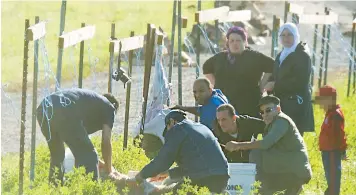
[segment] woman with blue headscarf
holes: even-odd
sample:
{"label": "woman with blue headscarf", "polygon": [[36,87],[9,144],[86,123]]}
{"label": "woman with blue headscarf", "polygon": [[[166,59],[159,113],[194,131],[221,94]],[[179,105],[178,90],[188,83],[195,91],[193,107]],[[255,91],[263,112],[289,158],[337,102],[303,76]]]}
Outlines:
{"label": "woman with blue headscarf", "polygon": [[296,25],[292,23],[286,23],[279,28],[279,35],[283,50],[276,56],[273,74],[269,83],[265,86],[265,90],[272,91],[276,96],[280,98],[282,111],[290,117],[295,123],[302,136],[304,132],[310,132],[314,131],[314,121],[313,110],[311,100],[311,88],[310,80],[312,71],[310,54],[307,44],[300,41],[300,37],[298,29]]}
{"label": "woman with blue headscarf", "polygon": [[274,60],[270,57],[249,47],[247,42],[248,36],[247,32],[243,28],[236,26],[232,26],[228,31],[226,35],[227,41],[227,50],[216,54],[207,60],[203,65],[203,73],[211,82],[215,89],[220,89],[225,94],[229,101],[234,107],[236,111],[240,114],[259,117],[259,111],[256,105],[261,97],[262,91],[270,76],[273,70]]}

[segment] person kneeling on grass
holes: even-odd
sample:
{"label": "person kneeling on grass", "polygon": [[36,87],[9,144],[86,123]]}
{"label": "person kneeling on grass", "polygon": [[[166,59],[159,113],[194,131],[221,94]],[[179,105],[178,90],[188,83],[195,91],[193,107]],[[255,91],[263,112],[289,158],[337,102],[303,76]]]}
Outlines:
{"label": "person kneeling on grass", "polygon": [[[217,138],[219,142],[222,146],[230,141],[243,142],[249,141],[253,138],[257,138],[258,134],[263,134],[264,130],[265,124],[263,120],[245,115],[236,115],[234,107],[230,104],[223,104],[218,107],[216,113],[217,116],[214,127],[215,126],[213,131]],[[223,150],[227,158],[229,163],[249,163],[249,150],[230,152],[223,147]]]}
{"label": "person kneeling on grass", "polygon": [[256,180],[258,180],[262,183],[261,194],[264,195],[271,195],[276,192],[285,190],[284,194],[292,195],[299,194],[302,189],[302,185],[307,183],[310,181],[312,173],[308,157],[306,145],[295,124],[290,117],[281,112],[280,102],[279,98],[272,96],[265,96],[260,99],[259,103],[260,113],[266,125],[265,130],[265,134],[262,140],[250,142],[236,142],[232,141],[226,144],[226,149],[230,151],[247,150],[252,150],[250,153],[250,162],[256,163],[257,174],[256,175]]}
{"label": "person kneeling on grass", "polygon": [[342,111],[340,105],[338,105],[336,100],[337,96],[336,89],[330,86],[325,86],[320,88],[318,93],[315,97],[316,103],[320,105],[324,110],[326,112],[325,115],[324,121],[321,127],[321,131],[319,137],[319,147],[321,151],[322,155],[322,159],[326,178],[328,186],[325,192],[325,195],[340,195],[341,179],[341,161],[342,159],[346,160],[346,150],[347,146],[345,133],[344,128],[345,119]]}
{"label": "person kneeling on grass", "polygon": [[[66,143],[72,152],[75,158],[75,167],[84,166],[87,173],[93,172],[93,179],[97,180],[99,176],[98,169],[98,156],[94,147],[88,135],[102,129],[102,155],[105,162],[107,174],[112,172],[112,157],[111,134],[115,116],[119,106],[119,103],[113,95],[109,94],[100,95],[93,91],[82,89],[69,89],[67,90],[62,90],[45,97],[37,109],[37,119],[43,134],[47,141],[51,156],[50,165],[49,181],[57,185],[55,179],[59,179],[63,183],[63,163],[65,156],[65,150],[64,143]],[[54,176],[55,167],[59,169],[59,174]]]}
{"label": "person kneeling on grass", "polygon": [[210,81],[206,78],[200,78],[194,81],[193,89],[194,97],[199,106],[188,107],[179,105],[174,106],[172,109],[177,109],[185,111],[193,114],[200,117],[200,123],[201,123],[211,129],[213,128],[213,124],[216,117],[216,110],[219,106],[223,104],[228,103],[228,100],[224,94],[218,89],[212,89]]}
{"label": "person kneeling on grass", "polygon": [[[137,174],[135,178],[138,183],[142,183],[144,179],[150,178],[162,173],[167,173],[168,171],[169,178],[173,179],[187,177],[191,180],[191,184],[201,187],[206,187],[212,192],[221,193],[226,189],[229,177],[228,172],[228,163],[221,149],[217,140],[211,131],[205,126],[199,123],[196,123],[186,118],[186,113],[178,110],[172,110],[165,118],[166,127],[164,132],[165,142],[163,146],[156,157]],[[185,181],[182,181],[177,184],[173,190],[176,192]],[[176,162],[178,167],[169,169],[174,162]]]}

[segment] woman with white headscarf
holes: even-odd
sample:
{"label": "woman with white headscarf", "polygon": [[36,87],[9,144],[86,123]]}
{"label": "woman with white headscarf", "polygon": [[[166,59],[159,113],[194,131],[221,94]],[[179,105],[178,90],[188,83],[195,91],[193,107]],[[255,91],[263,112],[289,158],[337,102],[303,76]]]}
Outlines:
{"label": "woman with white headscarf", "polygon": [[292,23],[286,23],[281,26],[278,33],[283,49],[277,56],[275,60],[275,64],[272,78],[265,88],[266,91],[273,91],[274,95],[280,98],[282,111],[292,118],[302,136],[304,132],[310,132],[314,131],[314,122],[313,109],[311,99],[311,88],[310,80],[312,71],[310,54],[307,44],[300,41],[300,37],[298,29],[296,25]]}

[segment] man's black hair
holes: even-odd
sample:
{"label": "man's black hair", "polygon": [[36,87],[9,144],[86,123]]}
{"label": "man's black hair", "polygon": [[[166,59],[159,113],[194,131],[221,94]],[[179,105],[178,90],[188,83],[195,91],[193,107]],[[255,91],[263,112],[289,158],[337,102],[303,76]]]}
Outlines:
{"label": "man's black hair", "polygon": [[102,95],[107,98],[113,105],[115,109],[115,111],[117,111],[119,107],[119,103],[117,99],[111,94],[109,93],[104,94]]}
{"label": "man's black hair", "polygon": [[178,122],[180,122],[184,120],[185,118],[186,120],[186,113],[180,110],[172,110],[166,115],[165,120],[166,125],[168,123],[170,119],[172,119]]}
{"label": "man's black hair", "polygon": [[258,107],[271,103],[276,104],[274,105],[279,105],[280,103],[280,99],[277,97],[272,95],[269,95],[262,97],[259,101]]}

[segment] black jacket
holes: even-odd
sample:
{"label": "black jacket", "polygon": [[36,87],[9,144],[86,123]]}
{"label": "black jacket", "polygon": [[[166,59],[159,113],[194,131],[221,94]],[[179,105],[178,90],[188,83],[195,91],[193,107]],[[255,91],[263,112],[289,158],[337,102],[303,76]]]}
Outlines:
{"label": "black jacket", "polygon": [[274,66],[274,59],[250,48],[246,48],[241,54],[235,56],[236,60],[232,65],[228,59],[228,52],[226,51],[221,52],[208,59],[203,65],[203,74],[213,74],[215,78],[215,89],[220,89],[228,99],[230,103],[234,106],[235,110],[240,114],[259,117],[258,110],[256,106],[261,96],[259,83],[264,72],[267,73],[272,73]]}
{"label": "black jacket", "polygon": [[[238,134],[237,138],[235,138],[228,134],[223,132],[216,120],[215,122],[213,130],[213,131],[215,135],[218,139],[219,143],[224,145],[228,142],[230,141],[243,142],[251,141],[252,136],[256,138],[257,138],[258,134],[263,134],[265,126],[265,123],[260,119],[248,116],[249,115],[239,115],[236,121],[238,128]],[[224,153],[229,163],[248,163],[249,161],[249,151],[240,151],[230,152],[226,150],[222,147]]]}
{"label": "black jacket", "polygon": [[296,123],[297,127],[300,132],[314,131],[314,122],[313,109],[311,99],[312,87],[310,83],[311,76],[312,72],[311,59],[308,51],[306,43],[300,42],[297,47],[295,51],[288,55],[281,64],[279,58],[281,54],[280,52],[276,57],[272,80],[275,81],[274,89],[273,91],[274,95],[280,98],[282,111],[290,117]]}

